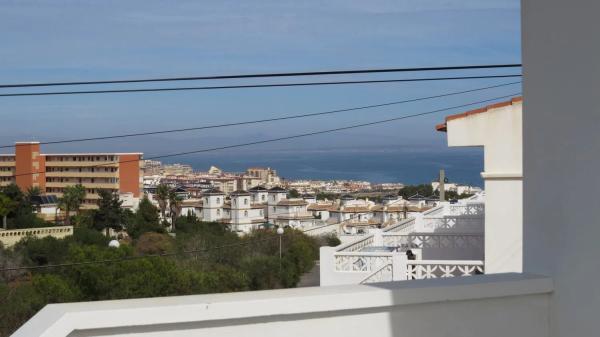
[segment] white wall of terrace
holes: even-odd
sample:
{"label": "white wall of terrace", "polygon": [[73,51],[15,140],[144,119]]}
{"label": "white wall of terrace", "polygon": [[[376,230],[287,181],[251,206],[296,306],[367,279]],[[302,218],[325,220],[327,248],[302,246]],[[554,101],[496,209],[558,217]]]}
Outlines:
{"label": "white wall of terrace", "polygon": [[549,296],[553,285],[548,278],[526,275],[508,274],[502,275],[358,285],[292,289],[221,294],[48,305],[17,331],[13,337],[78,337],[82,336],[143,337],[216,336],[220,337],[323,336],[429,337],[434,336],[459,337],[500,337],[513,336],[548,337],[547,319]]}

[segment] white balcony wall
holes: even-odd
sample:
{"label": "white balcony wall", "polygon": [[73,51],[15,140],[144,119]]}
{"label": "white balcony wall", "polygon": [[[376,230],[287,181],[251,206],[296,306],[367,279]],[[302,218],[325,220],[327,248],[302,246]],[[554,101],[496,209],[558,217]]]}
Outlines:
{"label": "white balcony wall", "polygon": [[46,307],[14,334],[15,337],[34,336],[46,337],[109,336],[151,337],[207,336],[230,337],[330,336],[425,337],[437,336],[456,337],[499,337],[514,336],[547,337],[547,321],[548,299],[552,282],[544,278],[512,274],[476,277],[346,286],[293,289],[225,294],[50,305]]}

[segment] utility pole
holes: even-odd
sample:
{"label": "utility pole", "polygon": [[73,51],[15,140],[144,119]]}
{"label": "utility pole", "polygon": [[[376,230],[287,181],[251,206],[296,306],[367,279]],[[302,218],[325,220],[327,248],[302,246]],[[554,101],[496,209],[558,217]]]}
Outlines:
{"label": "utility pole", "polygon": [[279,237],[279,276],[281,280],[282,264],[282,237],[284,233],[284,229],[281,227],[279,227],[276,231]]}
{"label": "utility pole", "polygon": [[445,200],[445,172],[442,168],[439,173],[439,183],[438,187],[439,189],[439,196],[440,202],[446,201]]}

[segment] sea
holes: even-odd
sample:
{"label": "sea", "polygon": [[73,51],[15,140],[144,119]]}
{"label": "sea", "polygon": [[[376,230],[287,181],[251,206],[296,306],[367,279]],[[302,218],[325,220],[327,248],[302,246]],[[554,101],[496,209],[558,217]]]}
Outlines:
{"label": "sea", "polygon": [[378,151],[347,150],[343,151],[307,151],[303,152],[289,151],[275,151],[271,152],[246,154],[242,152],[229,155],[210,155],[196,156],[184,159],[180,158],[173,161],[192,165],[195,170],[205,171],[212,165],[216,166],[227,172],[242,172],[252,166],[270,167],[276,170],[281,177],[288,179],[339,180],[350,180],[369,181],[373,183],[381,183],[388,182],[392,183],[415,184],[429,183],[438,179],[440,169],[444,169],[446,176],[450,182],[465,184],[482,187],[483,183],[480,174],[483,170],[483,151],[479,149],[454,149],[427,151],[388,150]]}

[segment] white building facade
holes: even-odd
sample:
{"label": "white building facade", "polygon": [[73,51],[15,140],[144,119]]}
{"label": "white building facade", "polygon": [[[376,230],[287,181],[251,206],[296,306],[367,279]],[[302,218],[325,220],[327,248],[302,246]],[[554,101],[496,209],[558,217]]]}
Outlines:
{"label": "white building facade", "polygon": [[480,146],[484,148],[484,170],[481,174],[484,180],[487,204],[486,211],[486,273],[522,272],[523,222],[523,177],[522,150],[523,146],[522,123],[522,99],[518,97],[506,102],[496,104],[456,115],[448,116],[444,124],[437,126],[438,130],[447,132],[448,145],[452,147],[465,146]]}

